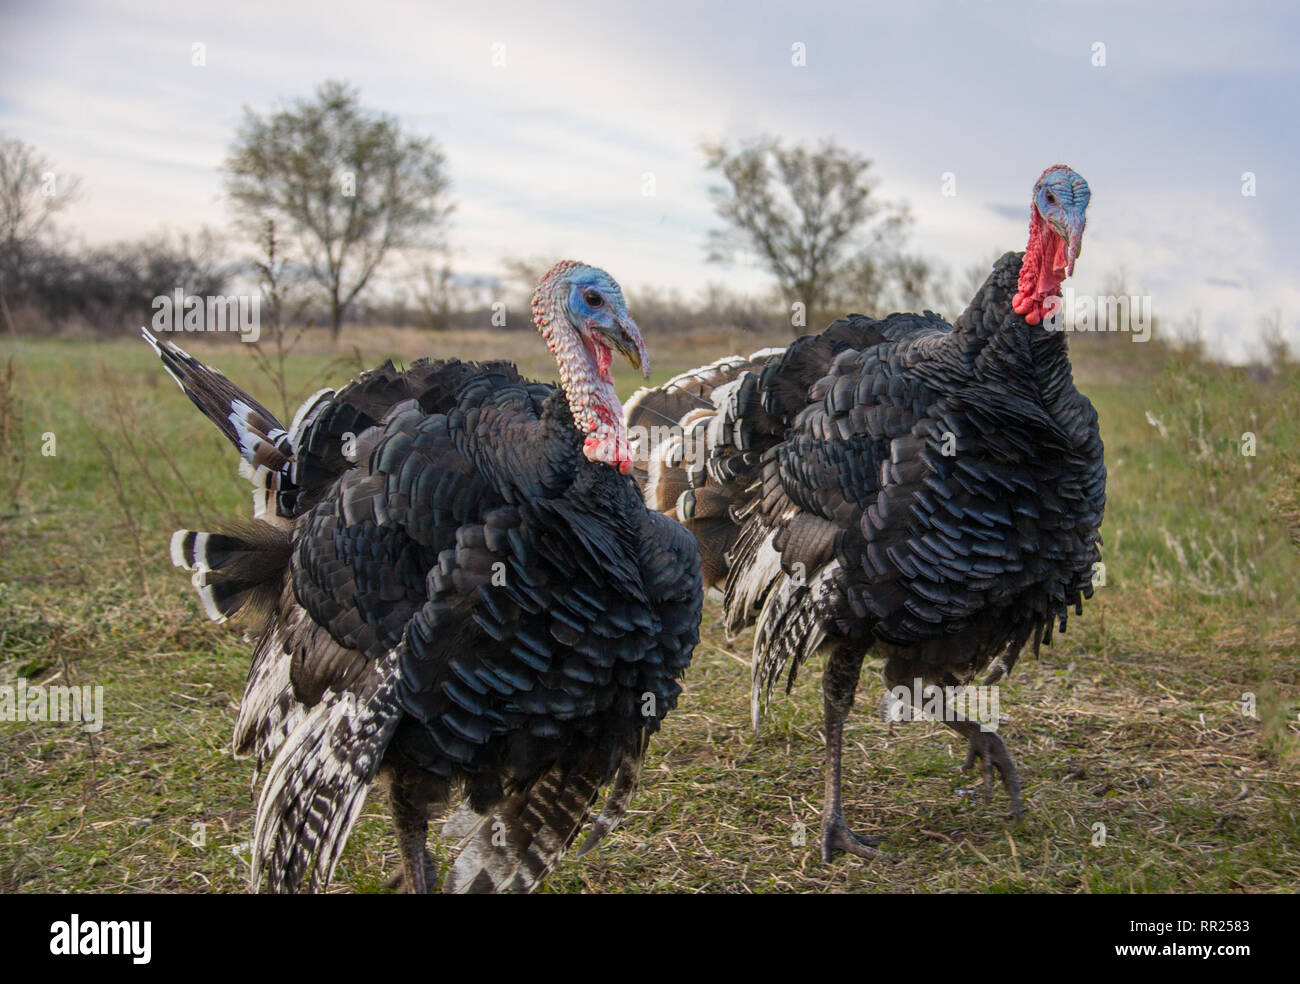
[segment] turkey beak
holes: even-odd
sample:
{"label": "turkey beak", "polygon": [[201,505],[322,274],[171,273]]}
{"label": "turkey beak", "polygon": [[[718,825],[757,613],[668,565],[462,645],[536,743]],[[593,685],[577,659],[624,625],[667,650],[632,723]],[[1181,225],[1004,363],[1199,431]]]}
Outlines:
{"label": "turkey beak", "polygon": [[1067,276],[1073,276],[1075,262],[1081,251],[1081,243],[1086,221],[1085,216],[1072,214],[1067,217],[1066,228],[1067,256]]}
{"label": "turkey beak", "polygon": [[649,359],[644,341],[635,322],[629,317],[617,318],[612,329],[603,333],[611,347],[623,355],[634,369],[641,370],[644,377],[648,379],[650,375]]}

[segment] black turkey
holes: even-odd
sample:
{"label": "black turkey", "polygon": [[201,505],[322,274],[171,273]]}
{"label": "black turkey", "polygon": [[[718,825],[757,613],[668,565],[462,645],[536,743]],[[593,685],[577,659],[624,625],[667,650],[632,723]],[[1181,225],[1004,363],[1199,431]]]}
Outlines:
{"label": "black turkey", "polygon": [[601,270],[566,260],[543,277],[533,298],[534,320],[558,362],[560,387],[524,380],[510,363],[417,362],[404,372],[387,363],[340,389],[308,399],[286,431],[267,410],[214,370],[144,333],[182,389],[238,448],[254,488],[254,518],[213,532],[179,531],[172,540],[173,562],[192,571],[206,613],[219,621],[245,610],[268,612],[236,722],[235,751],[270,766],[259,798],[253,842],[253,883],[277,892],[321,889],[328,883],[373,779],[386,777],[406,890],[424,893],[439,883],[426,844],[429,819],[460,802],[444,830],[464,841],[442,884],[443,891],[533,891],[595,812],[601,789],[613,783],[580,853],[598,843],[626,811],[650,736],[676,702],[698,636],[701,590],[697,544],[676,522],[646,510],[632,477],[629,445],[609,370],[614,350],[645,367],[645,347],[616,282]]}
{"label": "black turkey", "polygon": [[728,632],[756,623],[751,698],[755,728],[772,689],[783,676],[788,691],[802,662],[825,647],[828,657],[823,684],[827,756],[821,847],[826,860],[838,849],[871,858],[878,839],[853,834],[842,817],[840,771],[842,730],[867,652],[883,659],[885,684],[908,694],[907,707],[939,693],[945,722],[969,740],[968,768],[982,757],[988,789],[998,769],[1017,815],[1023,810],[1019,778],[994,722],[977,722],[953,705],[957,690],[993,663],[989,684],[1011,669],[1026,642],[1039,649],[1091,593],[1105,499],[1105,468],[1096,412],[1074,385],[1055,295],[1078,255],[1090,192],[1083,178],[1064,165],[1048,169],[1034,186],[1028,250],[1003,256],[962,315],[950,326],[934,313],[893,315],[878,321],[855,314],[780,351],[723,360],[633,396],[626,409],[637,471],[650,508],[674,514],[697,535],[707,584],[723,589]]}

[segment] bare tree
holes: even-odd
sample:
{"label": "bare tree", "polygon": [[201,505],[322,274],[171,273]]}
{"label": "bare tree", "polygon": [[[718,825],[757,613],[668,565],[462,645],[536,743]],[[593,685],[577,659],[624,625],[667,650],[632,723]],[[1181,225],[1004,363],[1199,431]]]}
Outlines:
{"label": "bare tree", "polygon": [[[527,312],[530,299],[539,281],[555,263],[555,259],[549,256],[536,254],[531,256],[504,256],[500,262],[504,272],[502,287],[508,298],[507,310]],[[508,324],[512,327],[523,327],[531,324],[531,316],[527,316],[522,319],[512,319]]]}
{"label": "bare tree", "polygon": [[990,253],[985,260],[973,263],[966,267],[959,282],[956,287],[959,302],[964,310],[966,304],[973,299],[990,275],[996,262],[1000,258],[1001,254],[995,251]]}
{"label": "bare tree", "polygon": [[509,288],[530,297],[541,277],[545,275],[554,263],[554,259],[544,255],[523,256],[506,256],[501,259],[501,265],[505,273],[504,279]]}
{"label": "bare tree", "polygon": [[[842,271],[835,279],[833,295],[837,308],[881,318],[891,312],[930,309],[942,312],[953,305],[941,277],[941,272],[926,258],[898,251],[895,246],[863,249],[844,264]],[[957,312],[964,308],[964,302],[958,302]]]}
{"label": "bare tree", "polygon": [[277,220],[297,239],[311,277],[324,292],[330,309],[332,335],[337,340],[344,315],[384,261],[393,251],[434,245],[450,211],[444,157],[433,140],[404,133],[394,118],[362,109],[357,91],[341,82],[328,81],[319,86],[314,97],[263,117],[247,108],[226,165],[228,196],[243,213],[243,222],[258,232],[268,219]]}
{"label": "bare tree", "polygon": [[0,311],[8,322],[7,295],[20,285],[27,264],[42,235],[48,232],[51,218],[79,198],[80,178],[56,172],[50,161],[29,144],[15,139],[0,139]]}
{"label": "bare tree", "polygon": [[810,319],[820,313],[836,279],[843,273],[847,255],[876,221],[874,243],[887,245],[899,239],[909,219],[905,210],[879,200],[868,177],[871,161],[827,141],[814,151],[801,146],[785,147],[776,138],[762,137],[733,150],[720,143],[703,145],[708,169],[721,175],[725,182],[709,188],[715,210],[726,226],[710,233],[708,259],[712,262],[729,262],[739,246],[754,251],[775,277],[788,300],[802,302]]}
{"label": "bare tree", "polygon": [[[259,254],[251,263],[258,276],[261,299],[261,337],[253,346],[255,364],[277,389],[284,420],[290,418],[289,393],[286,369],[287,358],[311,324],[311,318],[302,319],[308,301],[300,295],[301,279],[291,264],[283,256],[274,221],[267,219],[258,238]],[[300,325],[290,338],[288,326],[293,321]]]}
{"label": "bare tree", "polygon": [[164,231],[135,240],[71,250],[42,242],[26,252],[20,285],[28,308],[40,311],[39,330],[50,330],[80,318],[93,333],[106,334],[133,330],[153,317],[156,298],[179,287],[189,296],[221,295],[233,272],[225,257],[225,244],[219,236],[205,226],[180,234]]}
{"label": "bare tree", "polygon": [[416,271],[416,285],[413,292],[415,300],[422,314],[424,324],[431,330],[437,332],[449,330],[451,323],[451,316],[456,304],[453,276],[449,263],[444,256],[440,262],[426,260]]}

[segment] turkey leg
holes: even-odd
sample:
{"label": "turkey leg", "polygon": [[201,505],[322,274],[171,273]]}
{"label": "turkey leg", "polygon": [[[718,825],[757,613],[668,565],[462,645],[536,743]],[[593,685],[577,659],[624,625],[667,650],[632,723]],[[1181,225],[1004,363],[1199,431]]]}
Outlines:
{"label": "turkey leg", "polygon": [[1022,787],[1012,758],[1000,736],[994,731],[986,730],[975,722],[963,719],[949,720],[956,715],[945,713],[945,722],[949,727],[968,738],[969,744],[967,757],[962,769],[972,769],[977,758],[983,759],[985,778],[985,795],[991,798],[994,781],[993,773],[996,768],[1009,795],[1014,817],[1019,820],[1024,814],[1021,792]]}
{"label": "turkey leg", "polygon": [[859,647],[836,646],[828,657],[823,680],[824,707],[826,734],[825,792],[822,823],[822,860],[828,863],[836,851],[843,851],[865,859],[890,858],[887,854],[875,848],[884,838],[880,836],[866,837],[853,832],[847,825],[843,816],[841,782],[841,770],[843,723],[852,707],[864,656]]}
{"label": "turkey leg", "polygon": [[429,820],[432,803],[420,788],[423,784],[417,775],[399,770],[392,779],[389,796],[393,822],[399,849],[400,867],[386,882],[390,888],[400,888],[407,894],[429,894],[438,890],[438,874],[437,867],[427,847]]}

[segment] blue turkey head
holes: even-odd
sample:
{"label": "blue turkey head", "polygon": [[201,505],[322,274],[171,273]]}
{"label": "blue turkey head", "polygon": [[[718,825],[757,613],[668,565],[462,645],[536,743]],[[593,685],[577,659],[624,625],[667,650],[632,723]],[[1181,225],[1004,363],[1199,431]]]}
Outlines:
{"label": "blue turkey head", "polygon": [[641,370],[646,378],[650,375],[648,354],[638,327],[629,314],[619,284],[604,270],[579,264],[569,272],[567,278],[569,285],[567,304],[570,321],[582,336],[585,344],[596,354],[602,377],[608,379],[608,363],[601,348],[617,350],[635,368]]}
{"label": "blue turkey head", "polygon": [[1065,165],[1057,165],[1044,172],[1035,185],[1034,202],[1040,216],[1066,244],[1066,274],[1073,275],[1074,263],[1081,251],[1081,242],[1086,222],[1086,212],[1090,198],[1089,185],[1077,172]]}

